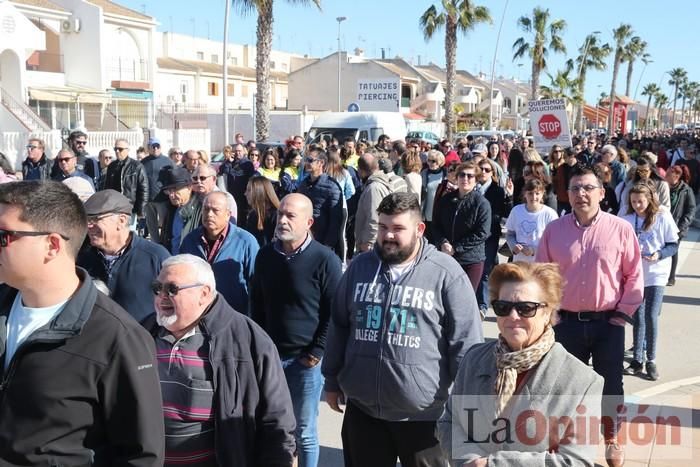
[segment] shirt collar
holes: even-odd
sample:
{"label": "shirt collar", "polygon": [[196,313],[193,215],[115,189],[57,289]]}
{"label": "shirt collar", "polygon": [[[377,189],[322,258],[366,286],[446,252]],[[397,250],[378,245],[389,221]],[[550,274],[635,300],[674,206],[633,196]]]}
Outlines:
{"label": "shirt collar", "polygon": [[311,243],[312,237],[308,232],[306,238],[299,248],[290,253],[286,253],[283,248],[282,243],[279,239],[274,242],[274,247],[277,252],[283,255],[288,259],[290,259],[302,253],[308,246]]}
{"label": "shirt collar", "polygon": [[582,225],[578,220],[575,214],[572,211],[572,215],[574,219],[575,225],[579,228],[585,229],[593,226],[597,224],[597,223],[601,217],[602,208],[601,210],[599,206],[598,211],[589,225]]}

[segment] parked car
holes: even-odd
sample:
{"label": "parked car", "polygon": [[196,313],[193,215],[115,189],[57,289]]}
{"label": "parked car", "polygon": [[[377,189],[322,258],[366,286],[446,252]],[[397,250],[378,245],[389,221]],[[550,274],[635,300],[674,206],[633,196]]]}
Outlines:
{"label": "parked car", "polygon": [[439,137],[434,133],[426,131],[409,131],[406,136],[406,141],[413,140],[421,140],[426,142],[434,146],[439,143]]}

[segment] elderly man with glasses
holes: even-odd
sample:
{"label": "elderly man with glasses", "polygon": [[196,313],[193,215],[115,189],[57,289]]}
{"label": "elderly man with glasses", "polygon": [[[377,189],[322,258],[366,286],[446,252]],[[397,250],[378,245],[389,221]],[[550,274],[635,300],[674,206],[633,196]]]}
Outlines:
{"label": "elderly man with glasses", "polygon": [[295,420],[288,388],[276,348],[269,336],[253,321],[234,311],[217,291],[217,281],[210,266],[205,260],[188,254],[167,258],[157,279],[152,285],[156,314],[145,321],[144,325],[155,340],[163,401],[162,416],[165,426],[165,456],[172,465],[183,464],[205,466],[293,466],[295,443],[294,437]]}
{"label": "elderly man with glasses", "polygon": [[129,157],[129,143],[124,139],[117,139],[114,144],[114,151],[117,159],[108,166],[104,184],[104,189],[110,189],[118,192],[124,195],[133,206],[133,215],[139,217],[143,217],[146,203],[149,201],[149,181],[144,168],[140,162],[133,158]]}
{"label": "elderly man with glasses", "polygon": [[84,204],[87,216],[88,237],[91,247],[82,251],[78,258],[78,264],[87,270],[91,277],[102,280],[109,289],[111,298],[119,304],[139,322],[155,311],[150,295],[149,283],[160,273],[162,261],[170,256],[167,250],[157,243],[148,241],[134,234],[130,229],[130,217],[133,209],[129,199],[116,191],[109,189],[94,193]]}

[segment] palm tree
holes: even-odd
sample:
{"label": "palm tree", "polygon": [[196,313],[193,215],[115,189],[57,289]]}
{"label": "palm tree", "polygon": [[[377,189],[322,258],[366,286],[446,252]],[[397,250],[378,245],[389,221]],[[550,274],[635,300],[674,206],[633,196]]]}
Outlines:
{"label": "palm tree", "polygon": [[682,68],[673,68],[669,73],[671,78],[668,83],[669,85],[674,86],[673,103],[673,113],[671,117],[671,127],[673,128],[675,125],[675,117],[678,92],[680,86],[687,81],[687,72]]}
{"label": "palm tree", "polygon": [[646,53],[647,42],[642,40],[639,36],[633,36],[625,48],[624,55],[624,61],[627,61],[628,65],[627,69],[625,95],[629,97],[631,90],[631,84],[634,64],[637,59],[640,59],[646,62],[650,59],[650,54]]}
{"label": "palm tree", "polygon": [[550,49],[555,52],[565,53],[566,49],[561,34],[566,29],[566,21],[559,19],[550,21],[549,9],[534,7],[531,17],[523,16],[518,19],[518,25],[527,34],[533,34],[532,43],[528,43],[525,37],[518,38],[512,46],[514,53],[513,60],[515,61],[523,57],[527,54],[531,57],[532,61],[531,99],[536,100],[539,89],[539,80],[541,72],[546,68],[546,58]]}
{"label": "palm tree", "polygon": [[491,22],[489,10],[485,7],[476,5],[470,0],[441,0],[442,8],[439,12],[435,5],[430,6],[419,19],[419,24],[426,41],[430,40],[434,35],[436,31],[444,26],[445,30],[446,83],[445,98],[445,110],[446,138],[451,141],[455,125],[454,102],[456,83],[456,57],[458,32],[465,34],[474,28],[478,23]]}
{"label": "palm tree", "polygon": [[694,81],[689,83],[688,82],[689,92],[688,96],[689,102],[688,106],[689,112],[689,119],[691,123],[695,123],[695,107],[700,96],[700,83]]}
{"label": "palm tree", "polygon": [[694,90],[691,83],[687,81],[683,82],[679,89],[680,96],[682,100],[681,123],[685,122],[685,118],[686,100],[692,98],[692,93],[693,95]]}
{"label": "palm tree", "polygon": [[619,69],[625,57],[625,50],[628,40],[632,35],[632,26],[628,24],[621,24],[619,27],[613,30],[613,36],[615,40],[615,50],[613,68],[613,73],[610,96],[610,103],[608,127],[608,134],[613,135],[616,129],[614,126],[615,122],[614,118],[616,83],[618,77]]}
{"label": "palm tree", "polygon": [[646,108],[646,115],[645,128],[649,128],[650,117],[651,113],[651,100],[662,90],[654,83],[649,83],[643,88],[642,95],[648,97],[648,100]]}
{"label": "palm tree", "polygon": [[[605,60],[612,50],[609,44],[606,43],[601,45],[596,34],[589,34],[584,43],[579,49],[580,55],[576,58],[575,62],[579,68],[578,86],[580,95],[584,95],[585,89],[585,82],[588,69],[592,69],[601,71],[606,69],[607,65]],[[583,105],[580,105],[577,112],[576,125],[580,132],[583,132]]]}
{"label": "palm tree", "polygon": [[578,79],[573,74],[573,62],[569,60],[565,69],[557,71],[556,75],[552,76],[550,73],[546,73],[550,80],[550,86],[542,85],[540,87],[539,93],[542,98],[549,99],[564,99],[575,105],[582,103],[583,99],[580,93]]}
{"label": "palm tree", "polygon": [[657,110],[658,114],[657,121],[657,127],[659,127],[663,124],[662,113],[663,109],[664,111],[664,106],[668,105],[669,100],[667,96],[661,92],[659,92],[654,96],[655,106]]}
{"label": "palm tree", "polygon": [[[231,0],[243,16],[257,10],[256,51],[256,80],[257,84],[256,97],[256,112],[255,117],[257,141],[266,141],[269,135],[270,123],[270,59],[272,47],[273,31],[273,6],[274,0]],[[291,3],[304,5],[315,4],[320,10],[322,0],[286,0]],[[225,82],[223,92],[227,92],[227,86]],[[227,67],[227,58],[224,56],[224,63]]]}

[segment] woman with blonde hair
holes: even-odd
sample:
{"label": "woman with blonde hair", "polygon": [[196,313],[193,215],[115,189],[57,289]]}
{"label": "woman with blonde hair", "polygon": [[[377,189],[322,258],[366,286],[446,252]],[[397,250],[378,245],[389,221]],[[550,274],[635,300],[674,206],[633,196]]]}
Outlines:
{"label": "woman with blonde hair", "polygon": [[[437,424],[436,432],[441,447],[453,466],[522,465],[566,465],[593,466],[597,451],[597,443],[573,441],[589,439],[589,432],[577,433],[581,426],[573,423],[582,415],[577,409],[584,408],[587,420],[600,419],[600,413],[603,378],[589,367],[567,352],[562,345],[556,342],[553,327],[556,323],[563,290],[563,279],[556,264],[515,262],[495,266],[489,280],[489,295],[499,331],[498,339],[472,346],[462,359],[443,413]],[[550,436],[534,437],[521,434],[527,431],[514,422],[534,410],[547,410],[540,415],[559,420],[555,430],[545,431]],[[504,435],[508,442],[499,442],[497,438]]]}
{"label": "woman with blonde hair", "polygon": [[658,332],[658,318],[662,306],[664,291],[671,269],[671,257],[677,253],[679,240],[678,229],[671,213],[665,209],[660,209],[659,201],[655,194],[655,186],[647,180],[635,184],[629,191],[627,214],[622,217],[633,226],[637,236],[641,253],[644,282],[644,299],[634,317],[633,347],[634,355],[633,360],[624,371],[625,374],[643,376],[644,360],[646,356],[646,374],[648,379],[655,381],[660,377],[655,363]]}
{"label": "woman with blonde hair", "polygon": [[401,155],[401,165],[403,169],[404,175],[403,177],[407,185],[407,191],[416,195],[419,203],[421,202],[422,190],[422,178],[421,174],[422,164],[419,153],[415,150],[409,150]]}

